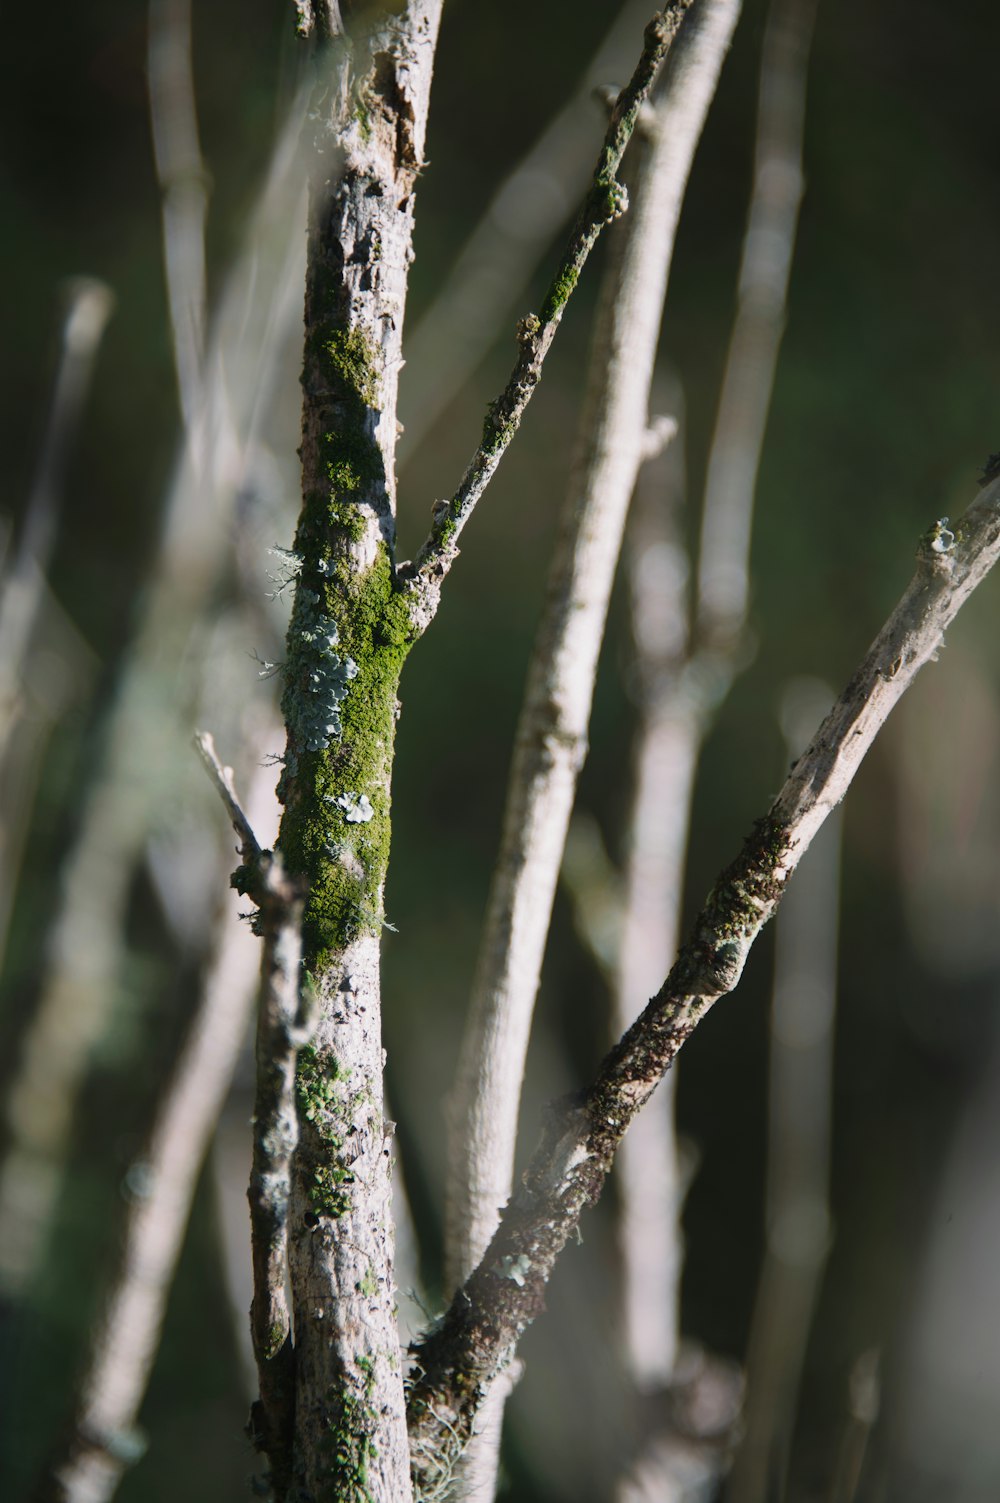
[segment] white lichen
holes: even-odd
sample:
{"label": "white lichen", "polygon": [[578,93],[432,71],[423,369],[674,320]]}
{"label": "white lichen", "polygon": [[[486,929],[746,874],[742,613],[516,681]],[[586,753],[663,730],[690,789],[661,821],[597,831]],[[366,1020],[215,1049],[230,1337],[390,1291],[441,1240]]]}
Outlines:
{"label": "white lichen", "polygon": [[362,794],[359,798],[353,790],[342,794],[334,800],[337,807],[344,811],[346,822],[351,823],[368,823],[373,817],[375,811],[367,795]]}

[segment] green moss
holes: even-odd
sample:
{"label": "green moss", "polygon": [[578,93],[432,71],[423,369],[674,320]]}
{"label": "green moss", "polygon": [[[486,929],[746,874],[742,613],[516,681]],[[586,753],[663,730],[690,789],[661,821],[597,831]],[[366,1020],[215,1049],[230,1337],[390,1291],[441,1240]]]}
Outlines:
{"label": "green moss", "polygon": [[[322,969],[331,953],[343,949],[363,932],[376,932],[382,926],[381,895],[389,855],[390,817],[388,792],[401,668],[415,635],[405,598],[394,588],[393,572],[386,548],[381,547],[374,566],[362,576],[345,580],[311,576],[321,590],[308,592],[300,581],[286,658],[286,686],[282,705],[294,740],[294,767],[287,766],[280,790],[286,804],[279,844],[288,870],[307,879],[309,893],[304,927],[305,960],[312,970]],[[317,723],[317,652],[323,647],[310,637],[317,617],[337,624],[336,644],[327,650],[352,668],[336,705],[337,733],[317,747],[315,737],[322,735],[326,701],[321,705]],[[366,794],[374,814],[366,823],[349,823],[335,801],[347,790],[357,799]],[[299,597],[306,591],[315,597],[299,609]]]}
{"label": "green moss", "polygon": [[486,456],[492,456],[504,450],[510,443],[517,429],[517,422],[503,416],[498,403],[494,402],[489,404],[483,426],[482,447]]}
{"label": "green moss", "polygon": [[580,268],[574,264],[560,269],[549,289],[540,315],[543,323],[551,322],[561,311],[576,287],[579,276]]}
{"label": "green moss", "polygon": [[329,1423],[325,1447],[330,1454],[328,1479],[330,1486],[324,1490],[324,1497],[331,1503],[372,1503],[373,1497],[369,1472],[370,1465],[378,1457],[378,1447],[374,1438],[378,1417],[371,1402],[373,1382],[367,1377],[363,1395],[346,1390],[337,1396],[337,1414]]}
{"label": "green moss", "polygon": [[332,325],[322,325],[313,332],[308,346],[317,357],[320,369],[327,381],[354,397],[367,408],[379,409],[381,385],[379,374],[381,351],[363,330],[355,326],[345,328]]}
{"label": "green moss", "polygon": [[324,433],[320,440],[321,458],[324,472],[331,485],[331,504],[335,506],[339,497],[359,492],[381,478],[383,474],[381,454],[370,435],[359,429],[347,429]]}
{"label": "green moss", "polygon": [[350,1190],[355,1178],[341,1155],[352,1120],[353,1103],[344,1089],[350,1072],[343,1070],[333,1056],[320,1056],[312,1046],[306,1046],[298,1056],[296,1074],[296,1092],[300,1114],[312,1124],[324,1150],[324,1160],[313,1167],[309,1195],[313,1210],[317,1215],[338,1219],[350,1209]]}
{"label": "green moss", "polygon": [[756,821],[739,857],[720,877],[710,894],[706,909],[712,929],[722,941],[742,941],[756,934],[761,925],[763,915],[782,895],[784,882],[775,877],[776,869],[785,865],[790,849],[786,826],[769,816]]}

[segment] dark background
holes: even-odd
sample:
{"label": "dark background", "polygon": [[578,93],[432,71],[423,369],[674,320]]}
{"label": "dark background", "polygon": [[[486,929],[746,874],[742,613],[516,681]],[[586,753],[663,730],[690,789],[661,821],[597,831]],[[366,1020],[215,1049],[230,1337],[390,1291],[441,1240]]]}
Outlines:
{"label": "dark background", "polygon": [[[805,154],[808,182],[755,520],[752,661],[723,708],[706,747],[695,802],[688,895],[695,905],[779,785],[783,756],[776,708],[788,677],[808,672],[841,686],[908,580],[916,538],[937,517],[962,511],[988,453],[998,447],[1000,169],[995,78],[1000,12],[984,2],[821,3],[811,71]],[[935,1299],[927,1252],[949,1216],[963,1126],[995,1076],[1000,735],[996,585],[986,584],[873,752],[846,805],[833,1174],[834,1244],[809,1349],[793,1473],[795,1498],[824,1499],[845,1422],[848,1372],[865,1349],[883,1349],[884,1404],[861,1497],[988,1499],[1000,1489],[997,1442],[980,1431],[935,1473],[913,1461],[913,1383],[920,1384],[919,1323]],[[106,278],[118,297],[72,467],[52,586],[100,664],[91,695],[66,717],[49,753],[8,960],[2,1037],[9,1051],[24,1022],[55,877],[150,558],[178,433],[145,84],[145,7],[95,3],[51,15],[13,7],[5,17],[0,221],[6,262],[0,443],[6,511],[16,519],[29,489],[55,364],[61,280],[82,272]],[[438,621],[406,669],[399,743],[385,961],[389,1081],[434,1299],[444,1112],[498,829],[510,741],[573,436],[598,267],[592,265],[569,309],[526,425],[469,530]],[[433,97],[408,318],[426,308],[497,183],[569,93],[616,7],[519,0],[495,7],[454,0],[446,6]],[[684,1328],[713,1349],[742,1355],[760,1255],[770,941],[764,936],[736,995],[715,1009],[684,1052],[678,1110],[701,1161],[688,1201]],[[0,1466],[16,1499],[58,1423],[114,1229],[117,1184],[188,1000],[162,952],[147,1027],[105,1051],[81,1108],[71,1200],[74,1241],[39,1271],[29,1342],[20,1344]],[[615,1269],[606,1207],[553,1280],[550,1315],[528,1337],[507,1462],[518,1503],[608,1497],[627,1423],[614,1373]],[[214,1199],[206,1183],[199,1195],[143,1420],[150,1451],[121,1488],[123,1503],[243,1498],[255,1461],[241,1432],[246,1406],[219,1265]],[[764,4],[748,0],[701,147],[682,220],[662,344],[686,386],[691,514],[696,510],[730,320],[748,190]],[[237,247],[295,66],[292,6],[256,0],[194,5],[200,129],[213,186],[209,233],[210,291],[218,292]],[[606,1046],[606,995],[559,897],[543,983],[525,1119],[530,1141],[540,1099],[583,1078]],[[453,490],[514,351],[509,328],[401,474],[401,556],[418,545],[434,498]],[[579,804],[597,817],[612,855],[621,855],[631,723],[621,600],[604,657]],[[967,1285],[963,1320],[1000,1332],[1000,1282]],[[295,372],[291,367],[281,401],[289,410],[286,473],[293,475]],[[537,306],[551,252],[523,306]]]}

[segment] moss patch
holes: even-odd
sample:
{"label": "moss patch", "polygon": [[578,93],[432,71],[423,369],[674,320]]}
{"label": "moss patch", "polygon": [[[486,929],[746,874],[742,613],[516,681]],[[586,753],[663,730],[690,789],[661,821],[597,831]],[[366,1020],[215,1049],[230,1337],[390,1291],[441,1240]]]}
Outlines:
{"label": "moss patch", "polygon": [[[382,546],[374,566],[359,578],[319,577],[320,589],[310,598],[300,582],[289,638],[283,707],[290,734],[290,754],[280,788],[286,803],[279,844],[289,871],[306,877],[309,889],[304,928],[304,957],[311,970],[322,969],[331,952],[341,951],[364,931],[375,932],[382,926],[381,893],[388,861],[390,836],[389,781],[393,751],[399,676],[415,634],[404,597],[396,590],[387,550]],[[356,802],[365,795],[373,812],[365,823],[349,821],[341,801],[346,793]],[[329,572],[342,573],[332,561]]]}
{"label": "moss patch", "polygon": [[370,1358],[359,1358],[357,1364],[361,1374],[361,1382],[352,1387],[345,1381],[340,1392],[331,1391],[330,1396],[336,1400],[336,1414],[329,1424],[324,1448],[330,1453],[329,1490],[323,1490],[330,1503],[372,1503],[373,1495],[369,1472],[370,1466],[379,1454],[374,1437],[379,1420],[372,1402],[375,1390],[374,1364]]}

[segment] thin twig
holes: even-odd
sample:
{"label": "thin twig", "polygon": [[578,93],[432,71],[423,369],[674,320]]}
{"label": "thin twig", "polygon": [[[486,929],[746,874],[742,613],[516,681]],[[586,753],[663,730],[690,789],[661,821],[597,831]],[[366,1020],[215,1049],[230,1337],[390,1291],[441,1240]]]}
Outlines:
{"label": "thin twig", "polygon": [[697,588],[697,634],[700,645],[733,652],[744,631],[749,598],[749,556],[753,503],[779,350],[785,326],[788,288],[804,182],[802,154],[807,74],[817,0],[775,0],[770,9],[761,62],[753,192],[739,278],[738,306],[727,358],[706,475]]}
{"label": "thin twig", "polygon": [[251,1307],[251,1331],[261,1396],[251,1409],[250,1432],[255,1446],[268,1457],[276,1495],[282,1496],[290,1478],[294,1400],[294,1357],[286,1289],[288,1274],[287,1226],[292,1158],[299,1137],[294,1084],[298,1051],[310,1038],[315,1021],[310,992],[302,977],[302,917],[306,893],[303,883],[286,878],[279,856],[262,850],[234,791],[232,769],[221,765],[210,733],[198,732],[194,739],[239,839],[244,864],[234,882],[259,905],[257,925],[264,941],[256,1042],[256,1081],[252,1167],[249,1191],[254,1296]]}
{"label": "thin twig", "polygon": [[457,555],[457,539],[496,470],[518,426],[539,379],[542,366],[581,271],[603,228],[627,209],[627,194],[616,176],[641,107],[693,0],[671,0],[646,28],[644,48],[630,82],[617,97],[591,183],[538,316],[531,314],[518,325],[519,356],[507,385],[487,411],[482,439],[452,500],[437,507],[431,531],[413,563],[400,570],[401,581],[420,601],[413,618],[423,628],[436,612],[442,581]]}
{"label": "thin twig", "polygon": [[485,356],[502,324],[516,306],[539,261],[587,185],[591,168],[592,130],[597,114],[593,93],[598,85],[623,77],[634,56],[634,41],[650,11],[649,0],[629,0],[619,11],[569,99],[500,184],[445,277],[436,298],[404,340],[408,369],[419,373],[419,380],[405,388],[405,431],[400,444],[402,460],[413,453]]}
{"label": "thin twig", "polygon": [[294,1357],[286,1289],[288,1274],[287,1230],[292,1158],[299,1137],[294,1085],[298,1051],[310,1038],[315,1021],[301,967],[301,929],[305,894],[303,886],[286,878],[276,857],[269,865],[260,916],[264,947],[256,1045],[257,1081],[254,1114],[253,1160],[249,1192],[254,1293],[251,1308],[251,1331],[261,1394],[251,1410],[250,1429],[255,1446],[267,1455],[277,1496],[282,1497],[290,1477],[294,1411]]}
{"label": "thin twig", "polygon": [[456,1295],[442,1322],[415,1350],[418,1373],[410,1394],[410,1426],[417,1456],[446,1450],[447,1436],[435,1412],[466,1438],[493,1379],[509,1362],[521,1334],[542,1308],[545,1285],[583,1210],[598,1198],[624,1131],[706,1012],[737,985],[753,942],[778,905],[789,878],[817,831],[842,798],[882,724],[920,668],[938,654],[945,631],[962,605],[1000,557],[1000,477],[982,489],[954,529],[942,518],[921,539],[915,576],[842,695],[791,772],[771,810],[755,826],[738,857],[716,882],[676,963],[660,991],[604,1061],[594,1081],[580,1096],[554,1105],[536,1151],[479,1266]]}
{"label": "thin twig", "polygon": [[239,804],[234,785],[232,768],[223,765],[217,755],[211,733],[198,731],[193,738],[196,747],[222,800],[239,842],[244,862],[249,865],[257,862],[261,855],[261,848],[247,818]]}

